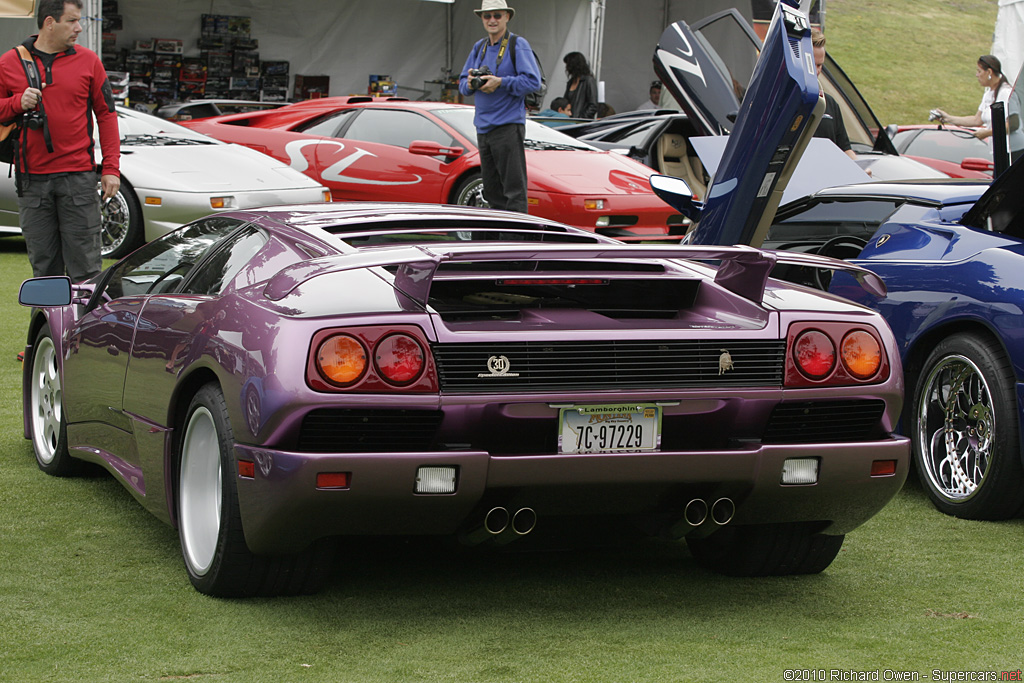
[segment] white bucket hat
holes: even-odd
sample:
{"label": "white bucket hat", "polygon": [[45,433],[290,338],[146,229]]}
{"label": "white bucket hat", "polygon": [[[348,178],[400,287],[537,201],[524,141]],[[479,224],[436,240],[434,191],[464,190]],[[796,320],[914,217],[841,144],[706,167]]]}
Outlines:
{"label": "white bucket hat", "polygon": [[478,15],[487,11],[508,11],[510,20],[514,15],[515,11],[514,8],[508,7],[505,0],[483,0],[481,8],[473,11]]}

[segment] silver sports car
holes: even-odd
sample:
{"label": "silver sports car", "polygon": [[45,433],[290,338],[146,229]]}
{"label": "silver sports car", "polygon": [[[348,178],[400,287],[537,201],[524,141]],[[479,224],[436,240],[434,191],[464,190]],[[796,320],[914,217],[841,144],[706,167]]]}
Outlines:
{"label": "silver sports car", "polygon": [[[144,243],[211,212],[286,204],[330,201],[329,191],[317,182],[266,155],[238,145],[223,143],[173,123],[139,111],[117,107],[121,141],[121,190],[103,209],[103,256],[118,259]],[[0,234],[20,234],[14,179],[7,173],[0,173]]]}

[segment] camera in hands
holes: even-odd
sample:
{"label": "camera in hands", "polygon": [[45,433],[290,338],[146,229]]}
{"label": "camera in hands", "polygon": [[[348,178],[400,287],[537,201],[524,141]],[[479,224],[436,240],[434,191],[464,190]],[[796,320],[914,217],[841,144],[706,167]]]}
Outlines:
{"label": "camera in hands", "polygon": [[478,69],[471,69],[467,72],[470,79],[469,85],[472,90],[478,90],[483,86],[484,82],[483,76],[492,75],[492,73],[488,66],[485,65]]}
{"label": "camera in hands", "polygon": [[23,119],[24,125],[33,130],[38,130],[42,128],[45,121],[44,114],[37,110],[24,112]]}

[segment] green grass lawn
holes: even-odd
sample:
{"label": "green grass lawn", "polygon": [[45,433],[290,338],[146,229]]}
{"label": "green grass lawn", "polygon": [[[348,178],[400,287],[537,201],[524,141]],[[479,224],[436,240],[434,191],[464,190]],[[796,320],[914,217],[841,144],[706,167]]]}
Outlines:
{"label": "green grass lawn", "polygon": [[[983,523],[952,519],[936,512],[913,481],[876,517],[850,535],[834,564],[819,576],[760,579],[725,579],[697,568],[683,544],[649,541],[565,552],[487,554],[454,550],[437,541],[354,543],[345,549],[328,589],[313,597],[235,601],[210,599],[193,591],[182,566],[176,533],[144,512],[108,475],[76,479],[54,479],[39,472],[21,428],[21,365],[14,356],[23,346],[27,312],[16,305],[17,286],[30,274],[21,239],[0,238],[0,601],[0,681],[336,681],[569,682],[786,681],[786,669],[804,669],[802,680],[833,680],[831,670],[866,672],[886,681],[886,671],[914,671],[923,680],[966,672],[1018,671],[1022,664],[1020,627],[1024,597],[1024,522]],[[976,56],[989,52],[996,0],[918,1],[828,0],[829,47],[869,99],[883,123],[923,121],[933,105],[963,114],[975,110],[981,93],[973,76]]]}
{"label": "green grass lawn", "polygon": [[825,21],[828,50],[856,84],[883,125],[925,123],[930,109],[939,107],[952,114],[969,115],[977,111],[983,91],[975,76],[977,57],[990,53],[998,5],[996,0],[827,0]]}
{"label": "green grass lawn", "polygon": [[984,523],[952,519],[936,512],[913,482],[880,514],[850,535],[834,564],[819,576],[760,579],[727,579],[697,568],[683,544],[649,541],[557,552],[493,553],[457,549],[435,540],[351,543],[345,548],[328,588],[317,596],[286,599],[216,600],[195,593],[185,576],[175,532],[149,515],[108,475],[59,480],[40,473],[21,429],[19,351],[28,314],[14,303],[19,282],[30,274],[21,239],[0,239],[0,335],[0,472],[0,680],[21,681],[446,681],[463,682],[784,681],[787,669],[917,673],[1015,670],[1019,667],[1024,558],[1020,550],[1024,522]]}

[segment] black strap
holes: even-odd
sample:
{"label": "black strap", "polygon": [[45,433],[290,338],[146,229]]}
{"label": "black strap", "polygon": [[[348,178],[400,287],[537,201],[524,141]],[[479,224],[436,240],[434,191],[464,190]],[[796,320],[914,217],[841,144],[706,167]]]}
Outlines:
{"label": "black strap", "polygon": [[[18,53],[26,76],[27,82],[29,86],[37,89],[42,93],[42,81],[35,60],[24,45],[19,45],[14,48]],[[53,148],[52,141],[43,102],[41,95],[37,109],[42,118],[42,127],[44,139],[48,153],[53,153]]]}
{"label": "black strap", "polygon": [[[514,47],[515,35],[507,31],[502,39],[496,61],[495,71],[495,75],[503,59],[511,37],[512,44]],[[478,59],[478,68],[483,65],[484,58],[486,53],[486,49],[489,41],[486,37],[479,42],[480,48]],[[512,58],[513,60],[513,67],[515,70],[515,56],[513,52]]]}

